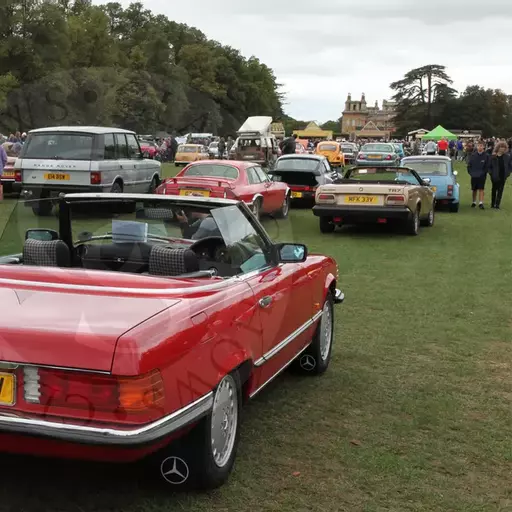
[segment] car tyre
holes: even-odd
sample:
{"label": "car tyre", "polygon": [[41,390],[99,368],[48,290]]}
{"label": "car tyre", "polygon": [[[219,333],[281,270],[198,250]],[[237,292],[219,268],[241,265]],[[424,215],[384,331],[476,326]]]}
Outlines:
{"label": "car tyre", "polygon": [[155,192],[160,183],[157,177],[153,177],[149,187],[148,194],[155,194]]}
{"label": "car tyre", "polygon": [[123,193],[123,189],[122,185],[118,182],[115,182],[112,186],[110,192],[111,193]]}
{"label": "car tyre", "polygon": [[257,198],[253,204],[253,213],[257,220],[259,221],[261,218],[261,210],[262,202],[260,198]]}
{"label": "car tyre", "polygon": [[284,219],[288,217],[290,208],[291,201],[290,194],[286,194],[285,198],[281,207],[278,211],[276,215],[279,218]]}
{"label": "car tyre", "polygon": [[458,203],[451,203],[449,207],[450,214],[451,213],[457,213],[459,211],[459,207],[460,203],[456,202]]}
{"label": "car tyre", "polygon": [[51,216],[51,215],[53,211],[53,202],[47,199],[45,200],[39,201],[35,204],[32,206],[32,210],[35,215],[38,216]]}
{"label": "car tyre", "polygon": [[420,208],[418,207],[409,217],[409,218],[406,222],[406,233],[412,236],[417,236],[419,233],[420,220],[419,216]]}
{"label": "car tyre", "polygon": [[319,224],[321,233],[327,234],[328,233],[333,233],[335,230],[335,224],[333,223],[333,219],[329,217],[325,217],[321,216],[323,217],[319,217]]}
{"label": "car tyre", "polygon": [[295,371],[305,374],[312,375],[321,375],[327,370],[331,359],[334,334],[334,303],[332,293],[328,292],[324,302],[322,311],[323,313],[317,326],[312,342],[309,346],[294,362],[294,367]]}
{"label": "car tyre", "polygon": [[[234,465],[240,437],[240,421],[242,401],[242,389],[239,372],[233,371],[222,379],[214,391],[212,411],[195,426],[184,438],[180,438],[153,456],[152,460],[153,468],[157,470],[160,475],[162,483],[177,490],[181,489],[210,490],[220,487],[227,481]],[[172,470],[176,461],[182,468],[180,474],[172,473],[168,470],[170,464]]]}
{"label": "car tyre", "polygon": [[433,227],[435,220],[435,205],[433,205],[432,208],[427,217],[422,223],[421,225],[427,227]]}

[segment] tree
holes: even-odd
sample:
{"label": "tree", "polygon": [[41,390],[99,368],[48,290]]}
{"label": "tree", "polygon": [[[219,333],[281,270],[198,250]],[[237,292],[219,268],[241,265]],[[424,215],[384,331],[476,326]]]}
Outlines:
{"label": "tree", "polygon": [[433,64],[414,69],[405,74],[404,78],[391,84],[390,87],[395,92],[393,99],[396,103],[397,115],[396,122],[401,128],[414,129],[414,124],[423,125],[427,128],[433,128],[433,104],[441,97],[445,97],[450,94],[456,94],[455,90],[449,87],[453,82],[446,72],[444,66]]}
{"label": "tree", "polygon": [[254,57],[246,58],[234,49],[210,40],[199,30],[154,14],[138,2],[124,9],[118,1],[97,7],[89,0],[9,0],[0,6],[0,118],[3,131],[24,130],[58,124],[85,124],[118,125],[146,133],[157,131],[207,130],[234,133],[249,115],[269,115],[275,118],[283,115],[279,86],[271,69]]}

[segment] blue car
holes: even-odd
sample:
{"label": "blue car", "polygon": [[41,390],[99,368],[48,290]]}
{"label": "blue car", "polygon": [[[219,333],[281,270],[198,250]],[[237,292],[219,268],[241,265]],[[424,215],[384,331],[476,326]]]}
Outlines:
{"label": "blue car", "polygon": [[433,189],[436,195],[436,205],[446,205],[452,213],[459,212],[460,186],[456,181],[457,171],[453,169],[453,165],[452,161],[449,157],[441,156],[412,156],[403,158],[401,162],[401,166],[411,168],[417,172],[422,179],[429,179],[431,188]]}

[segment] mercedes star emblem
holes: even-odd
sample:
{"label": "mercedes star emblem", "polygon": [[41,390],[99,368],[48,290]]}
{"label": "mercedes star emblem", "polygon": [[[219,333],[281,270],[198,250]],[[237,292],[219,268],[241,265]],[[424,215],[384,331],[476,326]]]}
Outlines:
{"label": "mercedes star emblem", "polygon": [[300,360],[300,367],[306,371],[313,371],[316,366],[316,361],[314,357],[308,354],[306,354],[302,356]]}
{"label": "mercedes star emblem", "polygon": [[188,479],[189,475],[189,470],[188,466],[184,460],[178,457],[173,456],[167,458],[162,461],[161,466],[161,473],[164,479],[169,483],[175,485],[180,485],[184,483]]}

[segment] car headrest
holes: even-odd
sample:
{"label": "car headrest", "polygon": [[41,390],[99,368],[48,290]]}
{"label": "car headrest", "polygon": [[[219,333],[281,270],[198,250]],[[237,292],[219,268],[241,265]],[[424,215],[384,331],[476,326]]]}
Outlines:
{"label": "car headrest", "polygon": [[23,263],[27,265],[53,267],[71,267],[71,255],[68,247],[62,240],[44,241],[33,239],[27,239],[24,244],[23,251]]}
{"label": "car headrest", "polygon": [[153,275],[168,276],[176,276],[199,271],[199,260],[196,253],[187,248],[176,249],[159,245],[154,245],[151,250],[149,261],[149,274]]}

